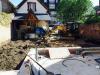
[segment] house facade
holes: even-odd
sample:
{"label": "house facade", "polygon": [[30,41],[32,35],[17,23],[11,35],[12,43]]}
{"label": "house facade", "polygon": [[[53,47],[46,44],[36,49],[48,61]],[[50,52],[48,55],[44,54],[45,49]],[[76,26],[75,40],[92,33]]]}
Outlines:
{"label": "house facade", "polygon": [[[47,9],[37,0],[23,0],[17,7],[15,14],[15,16],[13,20],[12,19],[11,32],[11,36],[12,40],[15,39],[22,39],[38,37],[39,35],[36,34],[38,34],[37,27],[41,29],[41,32],[39,30],[39,33],[41,33],[40,35],[45,32],[46,31],[43,31],[41,27],[43,27],[39,25],[40,22],[43,23],[44,26],[48,26],[48,21],[52,20],[51,19],[48,13],[47,14]],[[47,28],[43,29],[46,30],[46,29]]]}
{"label": "house facade", "polygon": [[0,12],[14,12],[14,7],[12,3],[8,0],[0,0]]}
{"label": "house facade", "polygon": [[61,0],[40,0],[43,4],[44,2],[44,6],[45,4],[48,9],[48,11],[51,17],[53,23],[54,22],[57,20],[56,17],[56,13],[57,7],[60,1]]}

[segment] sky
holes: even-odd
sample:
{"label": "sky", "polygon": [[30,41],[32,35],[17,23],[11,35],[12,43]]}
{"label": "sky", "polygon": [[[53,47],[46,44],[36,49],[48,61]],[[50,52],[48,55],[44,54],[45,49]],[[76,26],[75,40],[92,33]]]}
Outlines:
{"label": "sky", "polygon": [[[9,0],[16,6],[23,0]],[[99,5],[99,0],[91,0],[93,4],[93,6],[95,6]]]}
{"label": "sky", "polygon": [[23,0],[9,0],[16,6]]}
{"label": "sky", "polygon": [[91,0],[94,6],[100,5],[99,4],[99,0]]}

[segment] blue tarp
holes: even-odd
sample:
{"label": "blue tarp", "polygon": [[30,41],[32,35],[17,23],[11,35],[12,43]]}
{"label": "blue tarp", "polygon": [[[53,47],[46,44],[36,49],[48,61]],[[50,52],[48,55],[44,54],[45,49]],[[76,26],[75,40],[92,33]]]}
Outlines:
{"label": "blue tarp", "polygon": [[40,36],[41,37],[45,35],[46,33],[46,32],[43,28],[39,27],[37,27],[36,30],[36,34]]}

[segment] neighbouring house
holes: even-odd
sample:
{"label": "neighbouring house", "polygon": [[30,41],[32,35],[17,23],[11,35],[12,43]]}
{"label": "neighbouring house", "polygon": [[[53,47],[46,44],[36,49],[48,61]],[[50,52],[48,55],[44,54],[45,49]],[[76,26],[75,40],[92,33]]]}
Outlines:
{"label": "neighbouring house", "polygon": [[97,15],[100,15],[100,6],[95,6],[94,8],[96,12]]}
{"label": "neighbouring house", "polygon": [[0,12],[5,12],[9,13],[14,12],[14,7],[12,3],[8,0],[0,0]]}
{"label": "neighbouring house", "polygon": [[[52,20],[51,19],[48,13],[47,14],[47,9],[37,0],[23,0],[18,6],[16,10],[14,19],[12,20],[11,29],[11,38],[12,40],[27,39],[39,37],[39,36],[36,35],[36,28],[41,26],[40,25],[40,24],[45,26],[44,29],[45,30],[49,30],[45,27],[47,26],[48,28],[47,24],[48,26],[48,21]],[[41,33],[42,35],[42,30]]]}
{"label": "neighbouring house", "polygon": [[57,22],[56,15],[57,12],[56,12],[58,4],[59,4],[60,0],[40,0],[42,4],[43,3],[48,9],[48,11],[50,15],[52,20],[50,21],[54,23],[56,20]]}
{"label": "neighbouring house", "polygon": [[95,11],[96,9],[96,14],[99,15],[100,15],[100,0],[99,1],[99,5],[94,7]]}

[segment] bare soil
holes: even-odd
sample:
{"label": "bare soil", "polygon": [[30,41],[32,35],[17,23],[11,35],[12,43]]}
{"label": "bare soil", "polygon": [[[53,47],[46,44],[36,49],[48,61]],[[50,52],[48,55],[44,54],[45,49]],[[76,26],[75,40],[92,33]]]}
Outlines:
{"label": "bare soil", "polygon": [[[20,67],[21,63],[24,59],[26,55],[27,54],[22,53],[21,50],[24,50],[28,53],[30,49],[31,48],[35,48],[35,42],[33,41],[28,40],[24,41],[19,41],[21,40],[17,41],[11,41],[4,45],[0,47],[0,70],[13,70],[11,69],[16,70],[18,70]],[[42,41],[40,45],[40,42],[38,47],[42,47],[41,48],[49,46],[50,47],[70,47],[81,46],[81,43],[83,45],[86,43],[84,41],[80,40],[69,40],[71,41],[65,40],[67,41],[61,40],[63,41],[56,41],[48,42],[48,43],[47,45],[47,41],[45,45]]]}
{"label": "bare soil", "polygon": [[[34,48],[35,46],[35,42],[27,40],[28,41],[11,41],[4,45],[0,47],[0,70],[6,70],[19,69],[20,67],[19,66],[22,61],[25,57],[26,55],[25,54],[21,52],[21,50],[25,50],[28,54],[28,52],[30,48]],[[67,46],[74,46],[70,44],[68,45],[67,45],[66,41],[64,44],[64,42],[60,42],[56,41],[57,42],[49,42],[49,46],[52,47],[58,47],[62,45],[63,47],[63,45]],[[41,41],[42,44],[38,46],[41,47],[42,47],[42,48],[47,46],[45,43],[44,45]]]}
{"label": "bare soil", "polygon": [[20,51],[22,50],[26,50],[26,52],[28,52],[30,48],[30,47],[34,47],[34,43],[31,41],[12,41],[6,44],[1,47],[0,48],[0,70],[7,70],[18,69],[18,66],[20,62],[24,59],[26,55]]}

